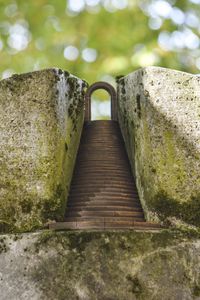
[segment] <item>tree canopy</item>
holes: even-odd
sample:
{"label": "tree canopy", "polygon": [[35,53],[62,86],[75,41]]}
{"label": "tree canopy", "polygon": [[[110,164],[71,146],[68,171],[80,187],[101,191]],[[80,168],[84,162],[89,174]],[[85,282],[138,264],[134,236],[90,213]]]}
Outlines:
{"label": "tree canopy", "polygon": [[113,83],[116,75],[125,75],[141,67],[152,65],[167,67],[194,73],[199,73],[200,67],[200,0],[79,0],[47,0],[0,0],[0,78],[5,78],[14,73],[20,73],[50,67],[58,67],[67,70],[90,83],[100,80],[104,80]]}

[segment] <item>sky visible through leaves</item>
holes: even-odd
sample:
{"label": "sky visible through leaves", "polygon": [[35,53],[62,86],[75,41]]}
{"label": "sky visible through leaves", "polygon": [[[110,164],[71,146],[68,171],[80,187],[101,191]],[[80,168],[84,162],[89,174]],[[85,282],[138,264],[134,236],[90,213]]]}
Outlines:
{"label": "sky visible through leaves", "polygon": [[[125,75],[141,67],[153,65],[171,68],[196,74],[200,74],[200,0],[86,0],[49,0],[0,0],[0,79],[6,78],[16,73],[22,73],[50,67],[58,67],[69,71],[73,74],[91,83],[101,80],[115,84],[115,76],[120,75]],[[107,94],[102,91],[94,94],[93,109],[93,116],[107,117],[109,109],[109,104],[107,100]]]}

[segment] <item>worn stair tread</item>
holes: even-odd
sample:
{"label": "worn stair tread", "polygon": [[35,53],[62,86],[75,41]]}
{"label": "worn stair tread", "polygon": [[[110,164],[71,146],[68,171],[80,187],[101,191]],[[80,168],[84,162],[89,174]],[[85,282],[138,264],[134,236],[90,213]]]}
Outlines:
{"label": "worn stair tread", "polygon": [[124,184],[131,183],[128,178],[128,176],[124,176],[118,177],[112,176],[112,178],[109,177],[111,176],[98,176],[94,175],[92,176],[87,176],[79,178],[74,179],[73,182],[74,183],[87,182],[89,178],[90,180],[90,182],[98,183],[101,182],[103,183],[104,182],[106,183],[107,182],[111,184],[114,183],[120,183]]}
{"label": "worn stair tread", "polygon": [[[93,190],[93,193],[89,194],[90,193],[86,194],[82,193],[78,195],[79,194],[73,193],[75,194],[71,193],[68,199],[78,199],[82,200],[86,199],[95,200],[122,200],[122,201],[127,199],[128,200],[133,200],[137,199],[138,201],[138,196],[137,194],[133,194],[127,195],[128,196],[117,194],[119,195],[105,194],[107,193],[103,194],[102,195],[100,190],[98,194],[96,191],[98,190]],[[95,192],[95,196],[94,194]]]}
{"label": "worn stair tread", "polygon": [[104,188],[103,186],[98,189],[96,188],[98,187],[96,184],[95,186],[91,186],[88,188],[84,187],[80,189],[80,193],[74,186],[73,188],[69,197],[69,198],[72,196],[83,196],[87,197],[88,196],[93,197],[98,196],[102,198],[106,197],[117,198],[131,199],[133,197],[137,197],[138,195],[137,191],[132,190],[134,189],[128,188],[120,189],[113,191],[114,188],[111,189],[109,186]]}
{"label": "worn stair tread", "polygon": [[49,228],[52,229],[56,230],[69,229],[97,229],[101,230],[108,229],[130,229],[135,230],[133,229],[140,230],[159,230],[163,228],[160,225],[152,223],[145,222],[131,221],[115,221],[111,222],[102,220],[88,220],[86,221],[77,221],[61,222],[53,223],[49,224]]}
{"label": "worn stair tread", "polygon": [[100,206],[105,207],[106,205],[110,206],[119,207],[131,207],[135,209],[136,210],[140,210],[142,209],[141,205],[136,202],[132,201],[128,201],[124,202],[120,201],[113,201],[107,200],[109,201],[90,200],[83,201],[73,200],[74,201],[69,201],[68,206],[68,208],[76,207],[91,206]]}
{"label": "worn stair tread", "polygon": [[[124,192],[131,193],[138,194],[138,193],[131,184],[131,186],[121,186],[123,187],[116,185],[118,186],[114,186],[102,187],[101,189],[101,185],[98,191],[99,193],[99,190],[103,192],[107,192],[112,193],[113,191],[114,195],[113,193],[114,196],[116,193],[126,193]],[[93,186],[87,186],[87,188],[84,184],[83,187],[78,189],[77,188],[78,185],[73,185],[75,186],[71,186],[71,191],[76,192],[80,191],[80,193],[83,192],[87,192],[85,191],[91,192],[93,190]]]}
{"label": "worn stair tread", "polygon": [[[95,185],[95,189],[98,194],[100,190],[101,191],[110,192],[115,191],[115,193],[126,192],[135,193],[133,194],[137,195],[139,194],[131,187],[133,186],[128,186],[128,185],[124,187],[125,186],[117,185],[112,185],[105,186],[99,185]],[[86,189],[86,186],[84,184],[80,185],[76,184],[76,185],[71,186],[71,194],[73,191],[73,193],[78,191],[83,192],[83,193],[87,191],[90,192],[95,192],[94,189],[94,185],[88,185]]]}
{"label": "worn stair tread", "polygon": [[77,217],[67,217],[64,221],[64,222],[71,221],[86,221],[91,220],[95,221],[96,220],[112,222],[117,221],[125,221],[123,220],[138,222],[145,222],[140,218],[129,216],[114,216],[116,217],[110,216],[100,216],[96,217],[92,216],[88,216],[82,217],[84,216],[79,216]]}
{"label": "worn stair tread", "polygon": [[[80,179],[82,180],[84,179],[85,183],[86,181],[89,186],[89,184],[94,184],[94,181],[96,185],[100,185],[99,184],[104,182],[110,184],[108,185],[113,184],[120,184],[120,186],[126,186],[131,187],[135,186],[133,182],[129,180],[125,180],[118,178],[119,177],[112,179],[113,178],[109,178],[108,180],[103,179],[105,178],[100,178],[97,180],[93,177],[90,181],[87,182],[87,181],[87,177],[81,177]],[[77,184],[77,186],[81,184],[79,184],[79,178],[74,178],[72,180],[72,185]]]}
{"label": "worn stair tread", "polygon": [[[115,175],[119,176],[122,174],[129,174],[127,175],[132,176],[131,174],[131,170],[127,169],[126,170],[122,168],[115,168],[115,164],[108,166],[107,165],[105,169],[104,166],[99,165],[93,166],[93,170],[91,165],[87,166],[87,167],[82,165],[79,169],[75,169],[74,172],[74,176],[77,172],[79,175],[79,176],[83,176],[87,173],[91,174],[89,173],[97,174],[101,174],[101,175],[105,173],[106,174],[112,176],[115,174]],[[84,172],[85,174],[82,173]]]}
{"label": "worn stair tread", "polygon": [[[93,201],[92,203],[89,201],[85,201],[83,202],[73,202],[69,203],[68,208],[68,212],[70,208],[70,211],[76,209],[83,210],[85,206],[86,209],[92,209],[93,207],[104,208],[105,208],[105,211],[107,207],[114,207],[113,208],[113,210],[123,210],[123,207],[125,211],[126,210],[129,208],[130,208],[130,210],[143,212],[141,205],[139,205],[132,203],[126,203],[124,204],[120,203],[120,207],[118,203],[111,203],[110,201],[108,206],[104,203],[96,202]],[[110,210],[109,208],[107,209]]]}
{"label": "worn stair tread", "polygon": [[140,208],[136,208],[133,206],[128,205],[124,206],[114,205],[96,205],[89,203],[86,205],[78,205],[74,206],[74,205],[69,206],[71,211],[101,211],[99,210],[108,211],[125,211],[138,212],[142,212],[142,209]]}
{"label": "worn stair tread", "polygon": [[70,205],[69,203],[68,208],[71,210],[69,211],[78,210],[78,211],[85,210],[106,210],[111,211],[111,210],[111,206],[113,208],[112,210],[115,211],[128,211],[126,210],[142,212],[143,213],[142,207],[138,205],[130,204],[128,203],[124,205],[120,205],[120,206],[116,203],[117,204],[113,203],[111,204],[113,205],[105,206],[105,204],[96,203],[84,202],[80,203],[73,203]]}
{"label": "worn stair tread", "polygon": [[[73,175],[74,176],[82,178],[88,178],[92,177],[92,179],[95,175],[95,178],[106,178],[111,179],[116,178],[120,178],[124,180],[124,179],[129,181],[130,175],[130,173],[128,172],[117,172],[106,171],[108,172],[101,170],[103,171],[89,170],[85,170],[81,169],[83,170],[75,171]],[[132,183],[133,185],[135,184],[133,183]],[[84,176],[83,174],[84,172]]]}
{"label": "worn stair tread", "polygon": [[87,211],[85,210],[75,211],[70,210],[66,212],[66,217],[71,216],[69,217],[76,216],[92,216],[96,217],[101,216],[108,216],[112,217],[117,216],[130,216],[135,217],[133,216],[144,218],[143,214],[142,212],[128,211],[108,211],[104,210],[94,211]]}
{"label": "worn stair tread", "polygon": [[[112,161],[108,160],[102,160],[100,164],[100,161],[96,160],[93,161],[85,160],[82,159],[82,160],[78,157],[77,156],[77,160],[82,168],[88,166],[93,167],[91,166],[96,167],[102,166],[100,167],[112,168],[110,167],[114,168],[116,167],[122,169],[124,168],[124,164],[126,163],[122,162],[122,160],[117,162],[117,164]],[[128,163],[125,164],[128,165]],[[77,165],[78,167],[78,164]]]}
{"label": "worn stair tread", "polygon": [[141,205],[138,200],[138,198],[124,199],[112,199],[106,198],[108,199],[104,199],[97,197],[95,198],[91,197],[83,198],[75,197],[71,197],[68,201],[67,205],[69,207],[74,204],[75,205],[82,205],[82,203],[85,205],[89,204],[106,205],[119,205],[123,206],[124,205],[128,205],[136,207],[141,207]]}
{"label": "worn stair tread", "polygon": [[94,184],[95,183],[89,182],[83,183],[85,182],[80,183],[76,182],[75,184],[73,181],[71,186],[73,191],[74,188],[78,189],[81,188],[85,190],[86,185],[87,183],[88,189],[91,188],[93,189],[95,187],[96,188],[103,189],[101,190],[106,189],[106,190],[110,188],[110,189],[115,187],[117,188],[129,190],[133,190],[133,188],[131,184],[126,183],[126,184],[118,182],[111,182],[113,183],[107,182],[96,182],[94,187]]}
{"label": "worn stair tread", "polygon": [[[104,197],[108,197],[110,196],[114,198],[115,197],[124,197],[124,199],[125,199],[137,196],[139,194],[136,192],[131,190],[117,191],[113,191],[115,192],[108,190],[101,190],[100,193],[100,195]],[[99,191],[92,191],[87,189],[79,191],[78,192],[75,188],[71,196],[76,196],[74,197],[81,196],[91,196],[89,197],[99,196]]]}
{"label": "worn stair tread", "polygon": [[[102,164],[99,163],[99,161],[93,162],[92,166],[91,163],[88,159],[87,156],[84,160],[79,157],[77,157],[77,161],[82,164],[79,167],[87,169],[91,168],[92,171],[92,168],[90,167],[94,167],[97,170],[116,170],[127,171],[127,170],[131,171],[131,169],[128,161],[120,160],[116,165],[116,162],[114,163],[115,162],[109,159],[108,161],[106,158],[102,161]],[[77,170],[78,168],[78,163],[77,165]],[[126,167],[126,168],[124,167],[125,165]]]}
{"label": "worn stair tread", "polygon": [[101,194],[94,196],[84,196],[80,197],[71,195],[69,198],[68,203],[71,203],[75,201],[82,202],[90,202],[88,201],[92,202],[97,201],[103,203],[113,202],[117,203],[120,202],[124,202],[124,204],[126,199],[127,201],[125,202],[132,203],[138,203],[138,197],[131,197],[127,198],[123,197],[107,197],[101,196]]}

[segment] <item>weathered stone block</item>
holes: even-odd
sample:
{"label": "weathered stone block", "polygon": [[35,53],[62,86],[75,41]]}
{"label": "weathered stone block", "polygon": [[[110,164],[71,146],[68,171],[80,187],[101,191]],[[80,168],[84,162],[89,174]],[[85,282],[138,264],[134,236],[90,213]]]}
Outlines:
{"label": "weathered stone block", "polygon": [[188,223],[200,226],[200,77],[186,73],[158,67],[149,67],[139,70],[120,79],[118,87],[119,109],[119,116],[120,124],[125,141],[133,171],[135,175],[141,201],[148,220],[158,219],[165,220],[169,217],[174,217]]}
{"label": "weathered stone block", "polygon": [[85,82],[71,75],[67,72],[57,69],[49,69],[20,75],[15,75],[10,78],[0,81],[0,168],[1,172],[0,181],[0,231],[26,231],[39,227],[49,220],[60,220],[63,218],[69,187],[83,123],[83,114],[84,92]]}
{"label": "weathered stone block", "polygon": [[200,299],[200,241],[198,232],[189,233],[192,238],[186,233],[175,231],[164,231],[156,233],[127,231],[123,232],[55,232],[47,231],[38,233],[29,233],[21,235],[5,235],[0,238],[0,282],[1,300],[52,299],[59,300],[63,299],[72,300],[101,300],[105,299],[126,300],[146,299],[161,300],[170,300],[185,299],[189,300]]}

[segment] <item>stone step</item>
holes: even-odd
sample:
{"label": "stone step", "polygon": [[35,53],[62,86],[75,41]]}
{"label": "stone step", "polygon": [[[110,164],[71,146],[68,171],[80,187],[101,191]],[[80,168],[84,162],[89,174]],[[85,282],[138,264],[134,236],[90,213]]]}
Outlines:
{"label": "stone step", "polygon": [[[142,208],[135,208],[134,206],[130,205],[125,205],[119,206],[118,204],[116,205],[99,205],[95,204],[88,202],[90,203],[82,203],[82,205],[69,205],[68,208],[69,210],[74,212],[77,211],[107,211],[105,212],[112,211],[121,211],[126,212],[124,211],[137,212],[143,212]],[[67,211],[66,212],[67,214]]]}
{"label": "stone step", "polygon": [[137,191],[131,190],[125,191],[127,190],[117,191],[114,189],[110,191],[111,190],[106,191],[102,190],[99,192],[98,190],[96,193],[91,191],[92,190],[88,191],[86,186],[85,190],[80,190],[74,189],[72,194],[74,195],[72,196],[88,196],[92,197],[101,195],[102,197],[111,196],[116,198],[117,197],[124,197],[125,199],[134,197],[138,195]]}
{"label": "stone step", "polygon": [[84,216],[82,217],[88,216],[99,217],[97,216],[106,217],[106,216],[113,217],[118,217],[122,216],[133,217],[141,217],[142,219],[144,218],[143,213],[140,212],[120,210],[119,211],[115,210],[111,211],[101,210],[95,211],[97,210],[92,211],[82,210],[78,211],[74,211],[70,209],[71,210],[66,210],[66,212],[65,216],[68,217],[68,216],[70,217],[75,216],[73,217]]}
{"label": "stone step", "polygon": [[99,205],[105,207],[110,205],[113,206],[128,206],[141,208],[141,204],[139,203],[138,198],[124,199],[120,198],[116,199],[108,198],[100,198],[100,196],[98,197],[71,197],[69,198],[67,203],[68,207],[75,205]]}
{"label": "stone step", "polygon": [[74,185],[76,183],[81,184],[79,183],[85,182],[87,183],[89,181],[95,184],[96,183],[100,183],[98,182],[105,183],[110,183],[110,184],[118,182],[121,183],[130,183],[131,185],[130,177],[126,175],[122,176],[123,175],[119,176],[111,176],[105,175],[105,176],[93,174],[95,175],[91,176],[93,175],[84,176],[80,176],[80,178],[76,177],[73,181]]}
{"label": "stone step", "polygon": [[68,202],[68,208],[75,207],[85,207],[83,206],[91,207],[95,206],[100,207],[107,207],[111,206],[116,207],[129,207],[132,209],[140,210],[141,209],[141,204],[138,204],[138,201],[134,200],[129,200],[125,201],[121,200],[115,201],[117,200],[113,200],[107,199],[109,200],[89,199],[80,199],[76,198],[78,199],[70,199]]}
{"label": "stone step", "polygon": [[117,122],[109,121],[100,121],[96,122],[86,122],[84,126],[71,185],[66,209],[64,227],[70,229],[84,229],[94,228],[101,229],[112,228],[117,229],[121,228],[126,229],[134,227],[135,222],[145,223],[143,211],[139,199],[136,186],[131,171],[122,136]]}
{"label": "stone step", "polygon": [[[110,169],[105,170],[101,169],[96,169],[95,167],[95,170],[90,168],[81,168],[81,170],[78,169],[74,171],[73,175],[76,176],[99,176],[97,177],[104,176],[110,176],[110,177],[115,175],[116,176],[129,176],[130,179],[130,172],[127,170],[108,170]],[[84,171],[84,174],[81,173]]]}
{"label": "stone step", "polygon": [[70,192],[74,190],[86,190],[86,187],[89,191],[90,190],[98,189],[98,191],[105,190],[105,189],[111,191],[115,189],[116,191],[118,190],[131,191],[135,190],[134,188],[134,184],[133,184],[129,182],[123,182],[121,183],[117,182],[110,184],[110,182],[96,182],[94,187],[94,182],[88,181],[90,182],[84,183],[80,183],[76,182],[75,184],[75,178],[72,182]]}
{"label": "stone step", "polygon": [[99,202],[101,200],[107,201],[105,200],[111,200],[115,201],[120,200],[120,201],[127,200],[131,201],[136,200],[138,200],[138,194],[130,194],[126,196],[124,195],[120,195],[104,194],[102,195],[101,191],[95,193],[94,189],[91,193],[90,193],[86,191],[85,195],[84,193],[80,194],[76,193],[76,194],[71,193],[70,197],[69,195],[69,200],[73,200],[80,199],[84,200],[89,199],[89,198],[93,200],[97,200],[98,198]]}
{"label": "stone step", "polygon": [[140,217],[138,218],[134,216],[135,217],[129,216],[123,216],[117,217],[119,216],[111,217],[107,216],[107,217],[102,216],[104,217],[99,216],[94,218],[93,216],[88,216],[82,217],[83,216],[79,217],[66,217],[68,218],[63,220],[66,221],[66,220],[70,222],[75,221],[75,222],[78,221],[95,221],[97,220],[103,222],[108,222],[129,221],[133,222],[135,221],[139,222],[143,222]]}
{"label": "stone step", "polygon": [[98,220],[90,220],[82,221],[84,220],[74,221],[64,222],[60,222],[49,224],[49,228],[55,230],[71,229],[75,230],[94,229],[104,230],[108,229],[129,229],[146,231],[157,231],[163,228],[157,224],[153,223],[136,221],[110,221],[112,222],[96,219]]}

